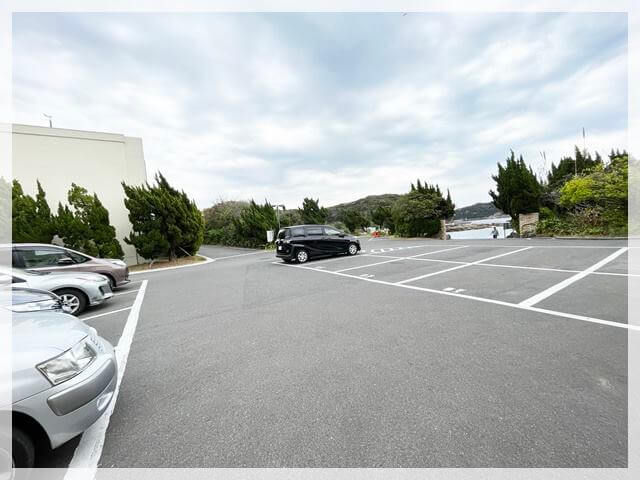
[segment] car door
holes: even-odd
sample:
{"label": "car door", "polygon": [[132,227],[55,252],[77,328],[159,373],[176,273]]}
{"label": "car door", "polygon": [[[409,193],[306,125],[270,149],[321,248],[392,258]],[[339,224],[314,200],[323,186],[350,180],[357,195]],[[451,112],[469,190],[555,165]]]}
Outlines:
{"label": "car door", "polygon": [[74,271],[79,268],[74,260],[65,249],[46,246],[20,246],[15,248],[14,262],[18,264],[19,268],[23,268],[32,270],[53,272],[64,271]]}
{"label": "car door", "polygon": [[345,238],[345,234],[337,229],[333,227],[328,226],[324,226],[324,241],[332,253],[346,253],[349,241]]}
{"label": "car door", "polygon": [[323,242],[323,238],[324,234],[323,230],[321,226],[309,226],[304,228],[305,234],[305,238],[304,243],[307,248],[309,252],[312,256],[325,255],[329,253],[328,248]]}

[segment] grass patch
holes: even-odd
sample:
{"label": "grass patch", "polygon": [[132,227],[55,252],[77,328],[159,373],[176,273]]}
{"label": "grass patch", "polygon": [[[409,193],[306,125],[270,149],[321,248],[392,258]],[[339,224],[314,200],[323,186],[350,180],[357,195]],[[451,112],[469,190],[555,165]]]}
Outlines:
{"label": "grass patch", "polygon": [[129,272],[134,272],[152,270],[162,268],[192,264],[200,262],[205,261],[204,257],[197,255],[193,256],[187,257],[181,257],[172,261],[166,260],[157,260],[152,263],[148,263],[131,266],[129,268]]}

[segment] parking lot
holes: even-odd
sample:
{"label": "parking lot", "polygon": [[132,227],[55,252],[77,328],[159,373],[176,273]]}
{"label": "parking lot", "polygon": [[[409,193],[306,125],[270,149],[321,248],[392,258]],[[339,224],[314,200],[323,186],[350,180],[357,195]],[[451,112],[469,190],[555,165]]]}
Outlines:
{"label": "parking lot", "polygon": [[[282,263],[270,252],[204,246],[200,252],[216,261],[195,267],[140,274],[103,307],[86,312],[82,318],[120,349],[141,286],[145,281],[135,332],[128,340],[126,367],[117,401],[98,455],[100,467],[625,467],[627,462],[627,281],[639,272],[627,272],[627,243],[612,241],[509,240],[495,241],[381,240],[363,241],[363,252],[356,256],[314,260],[302,265]],[[75,448],[81,442],[73,441],[41,466],[80,466],[87,457]]]}

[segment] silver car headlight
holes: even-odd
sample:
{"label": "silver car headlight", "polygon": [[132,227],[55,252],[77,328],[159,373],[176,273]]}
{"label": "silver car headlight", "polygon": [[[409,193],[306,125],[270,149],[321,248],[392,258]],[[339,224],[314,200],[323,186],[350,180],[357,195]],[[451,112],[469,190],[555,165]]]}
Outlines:
{"label": "silver car headlight", "polygon": [[46,310],[54,310],[62,307],[61,306],[60,301],[52,298],[44,300],[13,305],[7,307],[10,311],[23,313],[24,312],[32,312]]}
{"label": "silver car headlight", "polygon": [[124,267],[126,267],[126,263],[121,260],[117,259],[113,260],[109,260],[109,262],[117,266]]}
{"label": "silver car headlight", "polygon": [[96,352],[89,342],[87,336],[85,338],[60,355],[36,366],[39,370],[53,385],[57,385],[79,374],[91,364],[96,357]]}

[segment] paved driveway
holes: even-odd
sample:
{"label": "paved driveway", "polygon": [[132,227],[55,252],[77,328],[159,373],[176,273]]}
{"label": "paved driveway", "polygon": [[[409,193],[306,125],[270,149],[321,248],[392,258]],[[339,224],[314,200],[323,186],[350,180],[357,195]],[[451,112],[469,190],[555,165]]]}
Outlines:
{"label": "paved driveway", "polygon": [[[304,265],[284,265],[272,253],[202,246],[202,254],[220,260],[201,266],[140,275],[136,279],[148,281],[119,396],[107,432],[99,464],[104,467],[619,467],[627,466],[627,280],[625,243],[539,240],[465,241],[377,240],[363,243],[365,252],[357,256],[311,261]],[[97,330],[108,330],[108,316],[94,319]]]}

